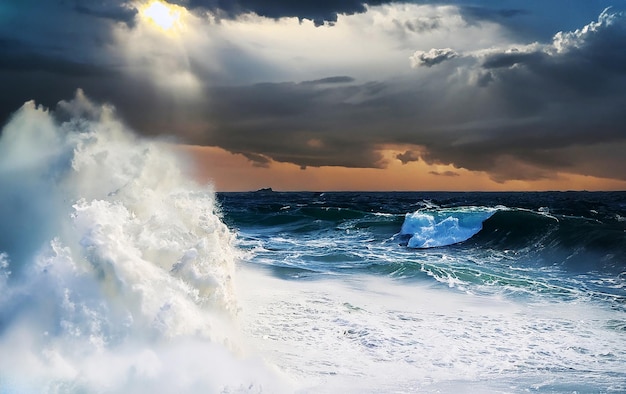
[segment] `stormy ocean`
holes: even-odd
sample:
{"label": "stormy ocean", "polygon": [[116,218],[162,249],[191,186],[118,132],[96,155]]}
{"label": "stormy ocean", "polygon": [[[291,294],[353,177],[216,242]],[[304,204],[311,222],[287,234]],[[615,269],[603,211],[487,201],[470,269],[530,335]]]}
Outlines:
{"label": "stormy ocean", "polygon": [[321,385],[321,391],[381,392],[626,392],[626,193],[551,192],[533,193],[260,193],[220,194],[227,225],[237,231],[239,247],[248,253],[244,265],[256,269],[257,285],[247,290],[244,329],[271,362],[292,376]]}
{"label": "stormy ocean", "polygon": [[283,193],[267,191],[220,194],[187,178],[187,165],[170,143],[136,138],[104,107],[95,107],[78,96],[74,101],[59,105],[69,116],[54,115],[31,102],[20,109],[3,130],[0,147],[0,393],[134,393],[501,392],[505,393],[626,392],[626,192],[472,193]]}

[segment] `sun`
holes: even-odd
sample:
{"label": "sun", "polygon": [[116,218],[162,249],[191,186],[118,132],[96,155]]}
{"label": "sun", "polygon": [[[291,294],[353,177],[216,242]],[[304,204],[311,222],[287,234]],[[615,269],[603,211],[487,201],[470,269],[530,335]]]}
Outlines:
{"label": "sun", "polygon": [[177,9],[178,7],[170,5],[164,2],[156,0],[147,5],[142,12],[143,17],[164,31],[169,31],[180,23],[181,11]]}

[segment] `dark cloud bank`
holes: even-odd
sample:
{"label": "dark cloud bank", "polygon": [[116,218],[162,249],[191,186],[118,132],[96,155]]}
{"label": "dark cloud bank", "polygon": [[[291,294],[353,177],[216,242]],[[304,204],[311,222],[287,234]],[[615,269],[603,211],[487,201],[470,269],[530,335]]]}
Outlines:
{"label": "dark cloud bank", "polygon": [[[451,164],[460,168],[487,171],[497,182],[512,179],[539,179],[553,176],[555,170],[626,180],[623,168],[623,151],[626,146],[626,49],[626,18],[621,14],[608,11],[585,30],[557,36],[554,44],[503,51],[493,51],[487,55],[460,54],[448,49],[423,52],[420,56],[421,65],[431,67],[430,84],[411,82],[400,84],[394,82],[342,83],[322,89],[303,83],[262,84],[249,86],[214,88],[212,95],[221,99],[210,110],[218,131],[200,142],[220,146],[235,152],[253,152],[277,160],[305,166],[336,165],[354,167],[380,167],[385,165],[377,151],[378,147],[388,144],[411,144],[421,147],[417,153],[409,151],[397,157],[404,163],[421,158],[429,163]],[[448,78],[457,66],[476,76],[474,80],[462,81]]]}
{"label": "dark cloud bank", "polygon": [[[379,148],[390,145],[411,144],[416,148],[397,156],[404,163],[420,160],[487,172],[497,181],[551,177],[555,170],[626,180],[623,168],[623,156],[626,140],[626,16],[609,11],[588,31],[562,35],[562,51],[551,44],[531,49],[493,51],[480,55],[447,49],[422,50],[417,66],[430,73],[424,80],[357,81],[349,76],[331,76],[319,80],[234,86],[205,85],[204,94],[212,99],[205,103],[180,105],[173,99],[156,91],[149,81],[126,76],[113,66],[104,64],[93,55],[96,50],[83,43],[84,57],[69,56],[66,52],[40,50],[27,36],[0,37],[0,82],[5,90],[0,96],[0,116],[4,119],[24,102],[32,98],[51,107],[80,87],[92,98],[113,103],[124,118],[138,131],[145,134],[176,134],[183,142],[216,146],[244,155],[259,166],[267,166],[273,160],[306,166],[385,167]],[[194,7],[221,8],[227,15],[250,11],[271,17],[296,16],[321,22],[336,20],[337,13],[363,12],[363,3],[356,1],[312,2],[192,1],[181,4]],[[134,10],[115,3],[84,2],[71,5],[73,14],[89,17],[95,44],[106,42],[108,23],[131,23]],[[522,12],[485,13],[471,8],[475,19],[514,18]],[[448,78],[458,69],[466,71],[467,80]]]}
{"label": "dark cloud bank", "polygon": [[389,0],[370,0],[366,1],[358,0],[302,0],[298,1],[288,0],[181,0],[177,2],[193,9],[204,8],[228,17],[232,17],[244,13],[252,13],[270,18],[293,17],[312,20],[318,27],[326,22],[335,23],[339,14],[345,14],[349,15],[366,11],[366,4],[373,6],[393,2]]}
{"label": "dark cloud bank", "polygon": [[[302,0],[298,1],[288,0],[177,0],[176,3],[192,9],[208,10],[218,15],[231,18],[246,13],[252,13],[270,18],[295,17],[301,20],[306,19],[313,21],[315,25],[320,26],[326,23],[334,24],[340,14],[349,15],[365,12],[367,6],[374,6],[402,2],[391,0]],[[511,19],[528,14],[528,10],[515,8],[504,8],[475,5],[476,1],[424,0],[415,0],[408,3],[437,4],[454,4],[458,6],[462,16],[469,24],[478,24],[483,21],[491,21],[504,23]],[[434,18],[431,22],[421,21],[422,23],[406,25],[414,31],[422,31],[439,27]]]}

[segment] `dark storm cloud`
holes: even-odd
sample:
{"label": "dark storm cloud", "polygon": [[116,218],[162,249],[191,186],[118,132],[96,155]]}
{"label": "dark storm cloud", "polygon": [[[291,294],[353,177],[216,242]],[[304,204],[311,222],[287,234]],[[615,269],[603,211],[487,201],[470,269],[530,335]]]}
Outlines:
{"label": "dark storm cloud", "polygon": [[[73,95],[78,87],[95,101],[113,103],[124,120],[144,135],[173,134],[186,143],[216,146],[244,155],[257,166],[271,166],[272,160],[306,166],[385,167],[380,148],[409,144],[411,148],[395,157],[403,163],[420,160],[433,164],[450,164],[456,167],[487,172],[495,180],[550,178],[555,170],[625,179],[623,152],[626,148],[626,18],[620,14],[603,14],[599,22],[573,33],[563,33],[552,43],[484,52],[466,53],[460,48],[416,52],[414,64],[425,66],[415,70],[415,76],[367,82],[348,75],[336,75],[300,82],[248,84],[240,79],[236,86],[220,86],[199,68],[194,73],[204,82],[200,93],[209,100],[183,103],[156,87],[150,76],[125,74],[120,67],[101,54],[108,41],[112,23],[131,23],[134,10],[123,7],[124,2],[94,2],[43,2],[40,9],[29,3],[11,4],[11,8],[32,7],[0,25],[0,121],[30,98],[49,107]],[[331,21],[340,13],[362,12],[361,2],[251,2],[194,1],[193,5],[216,9],[221,6],[232,15],[250,10],[270,17],[288,16]],[[228,64],[235,77],[258,71],[259,65],[253,61],[242,63],[245,53],[236,52]],[[474,19],[518,19],[524,15],[513,12],[494,15],[474,9]],[[437,24],[413,28],[438,29]],[[191,58],[191,66],[202,61]]]}
{"label": "dark storm cloud", "polygon": [[313,85],[330,84],[346,83],[355,82],[354,78],[347,76],[335,76],[333,77],[328,77],[320,79],[301,82],[304,84],[311,84]]}
{"label": "dark storm cloud", "polygon": [[452,171],[446,171],[442,172],[434,171],[430,171],[429,174],[438,176],[451,177],[456,177],[460,176],[460,174],[456,172]]}
{"label": "dark storm cloud", "polygon": [[420,153],[415,151],[409,150],[408,150],[403,153],[395,155],[397,156],[395,157],[403,163],[401,164],[407,164],[410,162],[419,161],[420,157]]}
{"label": "dark storm cloud", "polygon": [[449,67],[442,61],[456,55],[447,50],[423,54],[423,61],[431,65],[428,86],[418,81],[394,81],[341,85],[328,85],[324,88],[308,83],[261,84],[249,86],[219,88],[211,94],[221,100],[213,106],[210,114],[220,132],[205,135],[203,142],[237,152],[257,153],[275,160],[306,166],[332,165],[354,167],[385,167],[377,150],[388,144],[409,144],[422,147],[419,151],[408,151],[397,156],[404,164],[421,158],[431,164],[450,164],[460,168],[488,172],[495,181],[540,179],[552,177],[555,170],[621,179],[626,179],[623,169],[623,150],[626,146],[626,67],[626,32],[624,15],[600,16],[600,22],[574,33],[557,36],[554,44],[491,53],[485,56],[462,55],[467,72],[481,76],[474,83],[445,78],[459,66]]}
{"label": "dark storm cloud", "polygon": [[225,14],[230,17],[245,13],[251,12],[261,16],[272,18],[293,17],[312,20],[318,27],[326,22],[336,22],[339,14],[352,14],[366,12],[366,5],[374,6],[393,2],[389,0],[304,0],[300,1],[286,0],[179,0],[178,3],[192,8],[202,8]]}
{"label": "dark storm cloud", "polygon": [[479,116],[463,115],[457,120],[465,127],[447,128],[441,135],[441,140],[426,145],[426,152],[423,157],[427,162],[453,164],[458,167],[487,171],[497,180],[518,179],[535,179],[549,177],[552,169],[564,170],[598,176],[626,179],[620,152],[626,145],[626,115],[622,108],[626,108],[626,27],[626,17],[622,14],[609,12],[601,14],[599,21],[575,32],[556,35],[554,44],[546,47],[531,47],[523,50],[495,52],[477,60],[478,66],[485,71],[478,80],[474,99],[470,98],[472,90],[469,86],[462,89],[467,95],[449,103],[451,109],[471,105]]}
{"label": "dark storm cloud", "polygon": [[325,88],[306,82],[302,83],[268,83],[236,87],[219,87],[211,89],[211,95],[221,98],[210,107],[209,116],[216,132],[206,134],[194,143],[220,146],[235,153],[243,154],[254,162],[259,162],[252,154],[258,154],[277,161],[294,163],[303,167],[314,166],[381,167],[381,157],[372,145],[385,120],[374,113],[378,108],[367,103],[350,103],[351,98],[358,96],[370,96],[379,92],[380,88],[375,82],[362,85],[341,85],[332,84]]}
{"label": "dark storm cloud", "polygon": [[123,7],[119,1],[107,2],[90,0],[79,2],[52,1],[46,2],[28,1],[7,5],[0,26],[0,44],[2,42],[0,66],[3,70],[12,69],[24,71],[32,70],[45,71],[55,74],[82,75],[98,73],[107,66],[103,60],[101,51],[110,41],[110,33],[111,23],[121,22],[130,23],[137,11],[132,8]]}
{"label": "dark storm cloud", "polygon": [[[96,82],[99,86],[109,83],[112,87],[121,75],[114,70],[95,64],[78,62],[68,58],[51,56],[41,53],[34,52],[26,45],[21,45],[19,41],[0,40],[0,66],[0,84],[4,93],[0,95],[0,124],[4,124],[8,119],[11,113],[19,108],[23,103],[36,97],[38,103],[43,104],[49,107],[66,97],[71,97],[79,85],[84,87],[94,85],[88,81]],[[124,85],[117,85],[122,89]]]}
{"label": "dark storm cloud", "polygon": [[3,90],[0,96],[0,122],[5,123],[10,113],[16,110],[27,100],[34,99],[47,106],[53,106],[57,102],[71,96],[77,88],[92,88],[87,92],[93,97],[100,100],[106,99],[100,93],[116,87],[125,90],[129,81],[121,75],[119,65],[105,53],[105,48],[112,43],[111,30],[112,24],[123,23],[131,26],[137,11],[120,0],[102,0],[32,1],[2,3],[0,15],[0,82]]}
{"label": "dark storm cloud", "polygon": [[507,52],[505,53],[498,53],[489,55],[482,64],[482,67],[486,69],[497,68],[510,67],[516,64],[523,64],[528,65],[534,63],[539,63],[549,56],[542,52],[519,53],[521,52]]}
{"label": "dark storm cloud", "polygon": [[236,153],[240,153],[253,163],[254,166],[262,168],[269,168],[271,161],[272,160],[267,157],[256,153],[246,152],[233,152]]}
{"label": "dark storm cloud", "polygon": [[462,17],[469,23],[472,24],[479,23],[483,21],[489,21],[502,23],[509,19],[518,17],[528,15],[529,11],[525,9],[497,9],[473,5],[466,5],[459,8]]}
{"label": "dark storm cloud", "polygon": [[83,63],[61,56],[48,55],[43,53],[39,53],[35,51],[26,44],[17,40],[3,39],[0,38],[0,45],[3,49],[0,53],[0,70],[19,72],[39,71],[49,73],[79,77],[90,76],[100,76],[114,71],[98,65],[87,62]]}
{"label": "dark storm cloud", "polygon": [[136,16],[138,12],[136,8],[128,6],[119,1],[93,1],[77,0],[74,9],[79,13],[100,18],[108,19],[119,22],[123,22],[130,27],[134,26]]}

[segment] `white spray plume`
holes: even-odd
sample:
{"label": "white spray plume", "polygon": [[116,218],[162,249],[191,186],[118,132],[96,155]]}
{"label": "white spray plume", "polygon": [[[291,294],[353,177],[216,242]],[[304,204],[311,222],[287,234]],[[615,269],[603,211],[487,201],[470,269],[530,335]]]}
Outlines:
{"label": "white spray plume", "polygon": [[0,338],[0,392],[184,392],[261,391],[276,379],[262,363],[245,358],[232,317],[238,306],[232,284],[236,255],[232,234],[218,216],[214,193],[210,186],[201,186],[185,177],[180,161],[165,143],[137,138],[116,118],[112,107],[93,104],[80,90],[72,101],[59,103],[54,113],[29,101],[13,115],[0,136]]}

